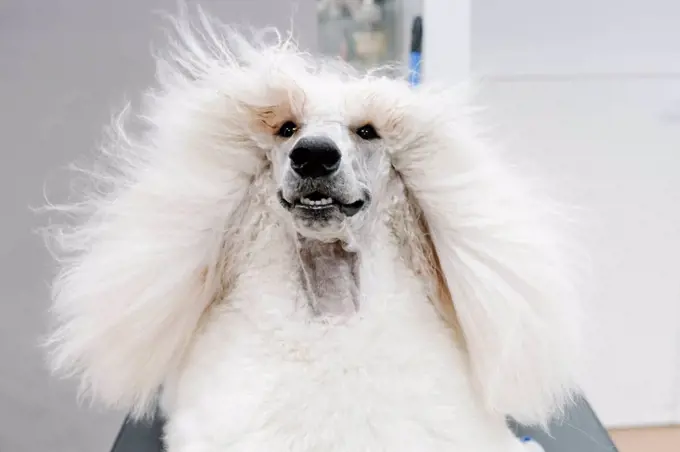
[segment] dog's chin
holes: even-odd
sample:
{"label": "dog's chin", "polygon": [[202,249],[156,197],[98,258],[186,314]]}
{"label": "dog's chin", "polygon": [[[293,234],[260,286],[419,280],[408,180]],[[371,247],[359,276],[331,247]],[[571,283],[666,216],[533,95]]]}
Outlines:
{"label": "dog's chin", "polygon": [[366,209],[370,201],[369,192],[364,192],[361,196],[349,202],[345,202],[339,197],[317,191],[301,195],[285,196],[282,191],[278,191],[278,198],[280,203],[290,214],[298,232],[305,236],[331,239],[343,230],[346,221]]}

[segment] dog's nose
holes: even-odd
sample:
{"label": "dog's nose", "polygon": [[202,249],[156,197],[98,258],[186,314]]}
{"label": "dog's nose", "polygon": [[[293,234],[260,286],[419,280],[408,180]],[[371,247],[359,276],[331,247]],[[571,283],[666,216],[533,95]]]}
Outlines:
{"label": "dog's nose", "polygon": [[338,148],[332,140],[324,137],[305,137],[298,141],[290,153],[291,167],[297,174],[304,178],[317,178],[332,175],[339,167],[341,158],[341,154]]}

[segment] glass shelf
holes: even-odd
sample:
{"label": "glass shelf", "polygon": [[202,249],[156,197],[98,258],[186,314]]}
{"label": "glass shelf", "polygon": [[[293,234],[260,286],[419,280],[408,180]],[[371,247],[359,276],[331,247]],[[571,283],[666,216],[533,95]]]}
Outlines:
{"label": "glass shelf", "polygon": [[328,56],[339,57],[361,70],[391,63],[403,64],[407,63],[412,18],[420,13],[422,0],[317,0],[319,51]]}

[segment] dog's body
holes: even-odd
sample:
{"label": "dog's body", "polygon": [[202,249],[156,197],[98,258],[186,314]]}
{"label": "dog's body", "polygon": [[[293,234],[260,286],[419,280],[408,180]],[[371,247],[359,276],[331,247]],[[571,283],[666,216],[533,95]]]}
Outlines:
{"label": "dog's body", "polygon": [[573,384],[574,327],[572,283],[563,263],[562,242],[543,222],[545,207],[502,167],[468,121],[461,105],[443,92],[410,90],[403,82],[360,75],[311,60],[286,43],[260,49],[241,42],[229,48],[206,22],[207,46],[201,47],[182,23],[179,28],[184,44],[174,48],[173,71],[163,61],[158,71],[162,89],[154,94],[144,115],[151,123],[139,142],[119,134],[112,147],[116,171],[98,179],[108,188],[77,205],[56,208],[82,215],[72,230],[59,229],[61,250],[71,253],[55,285],[55,311],[61,324],[53,337],[55,366],[81,375],[85,390],[109,403],[142,414],[152,406],[158,393],[167,419],[166,441],[169,452],[290,451],[404,451],[511,452],[522,448],[504,424],[508,414],[523,422],[544,423],[568,400]]}
{"label": "dog's body", "polygon": [[428,299],[427,287],[409,263],[404,237],[397,237],[391,213],[407,214],[406,201],[402,195],[401,205],[385,211],[370,237],[360,243],[359,274],[361,300],[358,314],[336,322],[322,322],[308,307],[308,298],[300,279],[296,242],[272,208],[263,205],[251,206],[267,226],[254,237],[251,246],[268,252],[254,253],[238,265],[239,281],[222,302],[211,310],[184,363],[170,381],[163,403],[170,420],[167,441],[170,451],[256,451],[275,450],[298,451],[410,451],[511,452],[522,447],[508,429],[502,416],[488,414],[474,391],[462,346]]}

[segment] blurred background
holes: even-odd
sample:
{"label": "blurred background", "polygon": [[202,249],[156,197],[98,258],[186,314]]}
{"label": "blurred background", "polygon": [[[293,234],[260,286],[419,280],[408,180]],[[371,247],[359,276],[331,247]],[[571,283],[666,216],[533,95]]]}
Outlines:
{"label": "blurred background", "polygon": [[[680,3],[676,0],[573,0],[566,2],[534,0],[202,0],[201,6],[224,22],[260,26],[273,25],[287,31],[292,20],[298,41],[307,49],[341,57],[362,68],[393,61],[407,64],[411,58],[411,27],[417,15],[423,19],[422,81],[452,84],[473,76],[482,80],[478,101],[487,107],[495,133],[517,161],[541,170],[560,199],[579,207],[586,225],[583,239],[591,255],[594,278],[587,300],[587,367],[582,381],[586,394],[604,425],[612,431],[623,452],[636,450],[680,451],[680,401],[680,91]],[[109,117],[128,100],[134,100],[153,79],[152,48],[163,44],[163,23],[158,12],[176,12],[175,1],[153,0],[90,1],[86,0],[1,0],[0,5],[0,203],[0,452],[63,452],[108,451],[124,413],[104,412],[77,403],[74,384],[49,378],[38,343],[46,328],[49,280],[54,269],[41,241],[32,231],[43,221],[28,209],[43,204],[45,183],[53,196],[61,197],[66,164],[95,150]]]}

